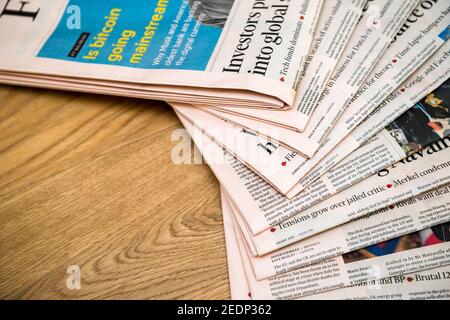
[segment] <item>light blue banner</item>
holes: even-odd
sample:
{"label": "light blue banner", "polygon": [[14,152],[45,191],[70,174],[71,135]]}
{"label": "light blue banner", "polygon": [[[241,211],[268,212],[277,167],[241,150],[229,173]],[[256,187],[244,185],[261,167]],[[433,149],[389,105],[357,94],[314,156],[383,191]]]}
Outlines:
{"label": "light blue banner", "polygon": [[216,25],[206,22],[201,1],[172,0],[70,0],[65,12],[55,30],[37,55],[41,57],[88,63],[115,65],[148,69],[170,69],[205,70],[209,60],[219,39],[223,25]]}

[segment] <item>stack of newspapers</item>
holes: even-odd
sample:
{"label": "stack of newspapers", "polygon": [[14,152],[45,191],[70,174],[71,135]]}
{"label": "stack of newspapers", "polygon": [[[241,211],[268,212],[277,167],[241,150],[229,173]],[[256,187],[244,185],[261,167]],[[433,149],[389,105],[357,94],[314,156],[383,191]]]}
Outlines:
{"label": "stack of newspapers", "polygon": [[450,40],[450,1],[444,0],[113,0],[28,1],[0,0],[0,82],[12,84],[164,100],[171,105],[221,184],[222,202],[231,292],[233,299],[450,299]]}

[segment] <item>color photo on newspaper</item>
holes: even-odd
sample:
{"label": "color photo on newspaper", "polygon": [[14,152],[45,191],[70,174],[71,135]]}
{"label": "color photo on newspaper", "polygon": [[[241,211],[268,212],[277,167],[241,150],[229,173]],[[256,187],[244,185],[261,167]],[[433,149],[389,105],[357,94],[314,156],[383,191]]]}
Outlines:
{"label": "color photo on newspaper", "polygon": [[437,244],[450,241],[450,223],[445,223],[425,230],[410,234],[394,239],[379,243],[375,245],[371,246],[345,254],[343,256],[345,263],[349,263],[386,255],[413,249]]}
{"label": "color photo on newspaper", "polygon": [[447,80],[445,83],[428,95],[418,103],[389,125],[386,128],[408,154],[415,152],[434,141],[450,135],[450,80]]}

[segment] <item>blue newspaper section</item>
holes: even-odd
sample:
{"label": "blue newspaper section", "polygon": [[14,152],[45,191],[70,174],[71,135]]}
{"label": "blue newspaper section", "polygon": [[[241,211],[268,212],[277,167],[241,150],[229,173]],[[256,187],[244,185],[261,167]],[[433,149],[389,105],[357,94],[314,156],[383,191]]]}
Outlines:
{"label": "blue newspaper section", "polygon": [[219,26],[213,26],[202,23],[203,15],[196,11],[202,8],[197,5],[198,1],[178,0],[70,0],[64,13],[55,30],[38,53],[39,57],[65,60],[78,62],[115,65],[147,69],[168,69],[205,70],[223,29]]}

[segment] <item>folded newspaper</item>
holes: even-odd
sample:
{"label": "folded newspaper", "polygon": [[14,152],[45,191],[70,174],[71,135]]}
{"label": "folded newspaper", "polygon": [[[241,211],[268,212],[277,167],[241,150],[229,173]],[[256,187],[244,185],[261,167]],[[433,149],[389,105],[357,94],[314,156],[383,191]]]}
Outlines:
{"label": "folded newspaper", "polygon": [[[442,35],[443,30],[447,30],[450,22],[450,16],[444,15],[441,10],[450,13],[450,4],[441,1],[436,3],[430,10],[423,10],[420,18],[396,38],[376,65],[372,64],[373,71],[368,75],[369,79],[365,84],[360,80],[362,88],[358,91],[359,86],[348,90],[348,98],[344,99],[347,86],[340,86],[338,81],[334,81],[329,94],[325,95],[319,104],[315,114],[321,115],[322,119],[314,120],[314,115],[310,122],[313,127],[307,128],[305,133],[298,133],[297,141],[303,144],[303,148],[297,152],[280,148],[274,152],[272,146],[266,154],[259,146],[260,142],[251,144],[248,140],[253,138],[248,135],[244,135],[238,130],[234,130],[234,138],[230,139],[232,130],[226,130],[228,143],[223,140],[223,135],[219,136],[213,134],[210,126],[197,115],[188,110],[182,110],[182,115],[190,118],[192,122],[203,130],[245,163],[249,164],[257,172],[261,172],[265,179],[272,183],[280,192],[291,197],[299,192],[295,185],[348,136],[355,130],[362,121],[382,103],[388,103],[395,104],[391,96],[407,99],[412,95],[416,98],[420,85],[406,91],[406,84],[419,75],[429,73],[429,66],[436,68],[436,63],[439,68],[433,76],[441,78],[448,73],[448,62],[447,58],[450,53],[450,43],[446,41],[448,37]],[[339,78],[347,84],[353,76],[343,72]],[[418,37],[425,29],[428,33],[428,37]],[[268,136],[272,132],[278,136],[278,130],[268,130]],[[281,146],[294,144],[285,141]],[[320,112],[321,105],[327,106]],[[256,132],[255,127],[250,128],[243,126]],[[334,126],[338,120],[341,124]],[[174,108],[179,112],[177,104]],[[267,159],[259,159],[265,155]],[[359,68],[354,72],[360,73]],[[246,146],[240,148],[241,143]],[[195,118],[200,119],[196,123]],[[312,152],[316,153],[311,157]],[[342,101],[336,99],[340,97]]]}
{"label": "folded newspaper", "polygon": [[[409,216],[407,209],[398,213],[398,218],[386,223],[379,221],[375,225],[379,230],[366,230],[364,237],[371,238],[373,245],[367,246],[327,260],[323,261],[260,281],[256,280],[251,268],[245,245],[237,232],[233,220],[232,210],[223,192],[222,199],[225,233],[229,266],[231,294],[242,298],[246,296],[255,299],[290,299],[299,298],[314,295],[321,293],[323,298],[328,297],[339,297],[346,298],[350,294],[360,293],[355,287],[366,289],[386,284],[420,281],[427,279],[413,274],[416,272],[446,270],[437,279],[446,279],[446,271],[450,262],[450,224],[441,222],[450,220],[450,202],[446,203],[442,209],[445,214],[432,222],[428,222],[432,227],[425,228],[423,224]],[[338,240],[341,236],[357,234],[359,230],[357,226],[333,235]],[[385,231],[391,228],[403,233],[401,237],[396,237],[392,234],[388,236],[380,236],[383,227]],[[420,201],[431,201],[431,206],[440,203],[438,199],[431,197]],[[323,242],[321,250],[325,251],[333,247],[330,240],[329,246]],[[320,245],[312,240],[309,245],[305,246],[307,253],[309,247]],[[438,284],[440,288],[448,288],[448,282]],[[346,287],[351,289],[341,289]]]}
{"label": "folded newspaper", "polygon": [[[434,122],[445,124],[450,120],[448,88],[449,84],[447,81],[438,88],[412,107],[407,113],[401,116],[358,149],[358,145],[351,143],[347,144],[346,150],[354,150],[336,166],[317,178],[314,183],[292,199],[285,198],[246,166],[241,163],[230,154],[225,153],[209,139],[208,135],[202,135],[195,126],[187,125],[187,129],[193,131],[192,135],[198,147],[229,195],[242,217],[249,232],[256,235],[297,214],[366,178],[380,170],[401,160],[429,144],[446,137],[450,134],[449,130],[441,130],[435,131],[436,127],[428,117],[431,113],[435,116]],[[447,143],[445,138],[441,143]],[[218,155],[216,160],[214,154]]]}
{"label": "folded newspaper", "polygon": [[186,142],[194,142],[198,151],[220,182],[231,297],[235,299],[387,299],[450,299],[450,40],[450,4],[448,0],[192,0],[27,0],[0,0],[0,83],[168,101],[186,130],[185,139],[171,151],[185,153]]}
{"label": "folded newspaper", "polygon": [[0,38],[2,45],[0,52],[0,82],[35,86],[103,93],[172,101],[187,101],[205,105],[209,104],[266,108],[286,108],[293,104],[299,79],[322,5],[322,1],[302,0],[295,1],[273,0],[125,0],[33,0],[29,1],[1,0],[0,5]]}

